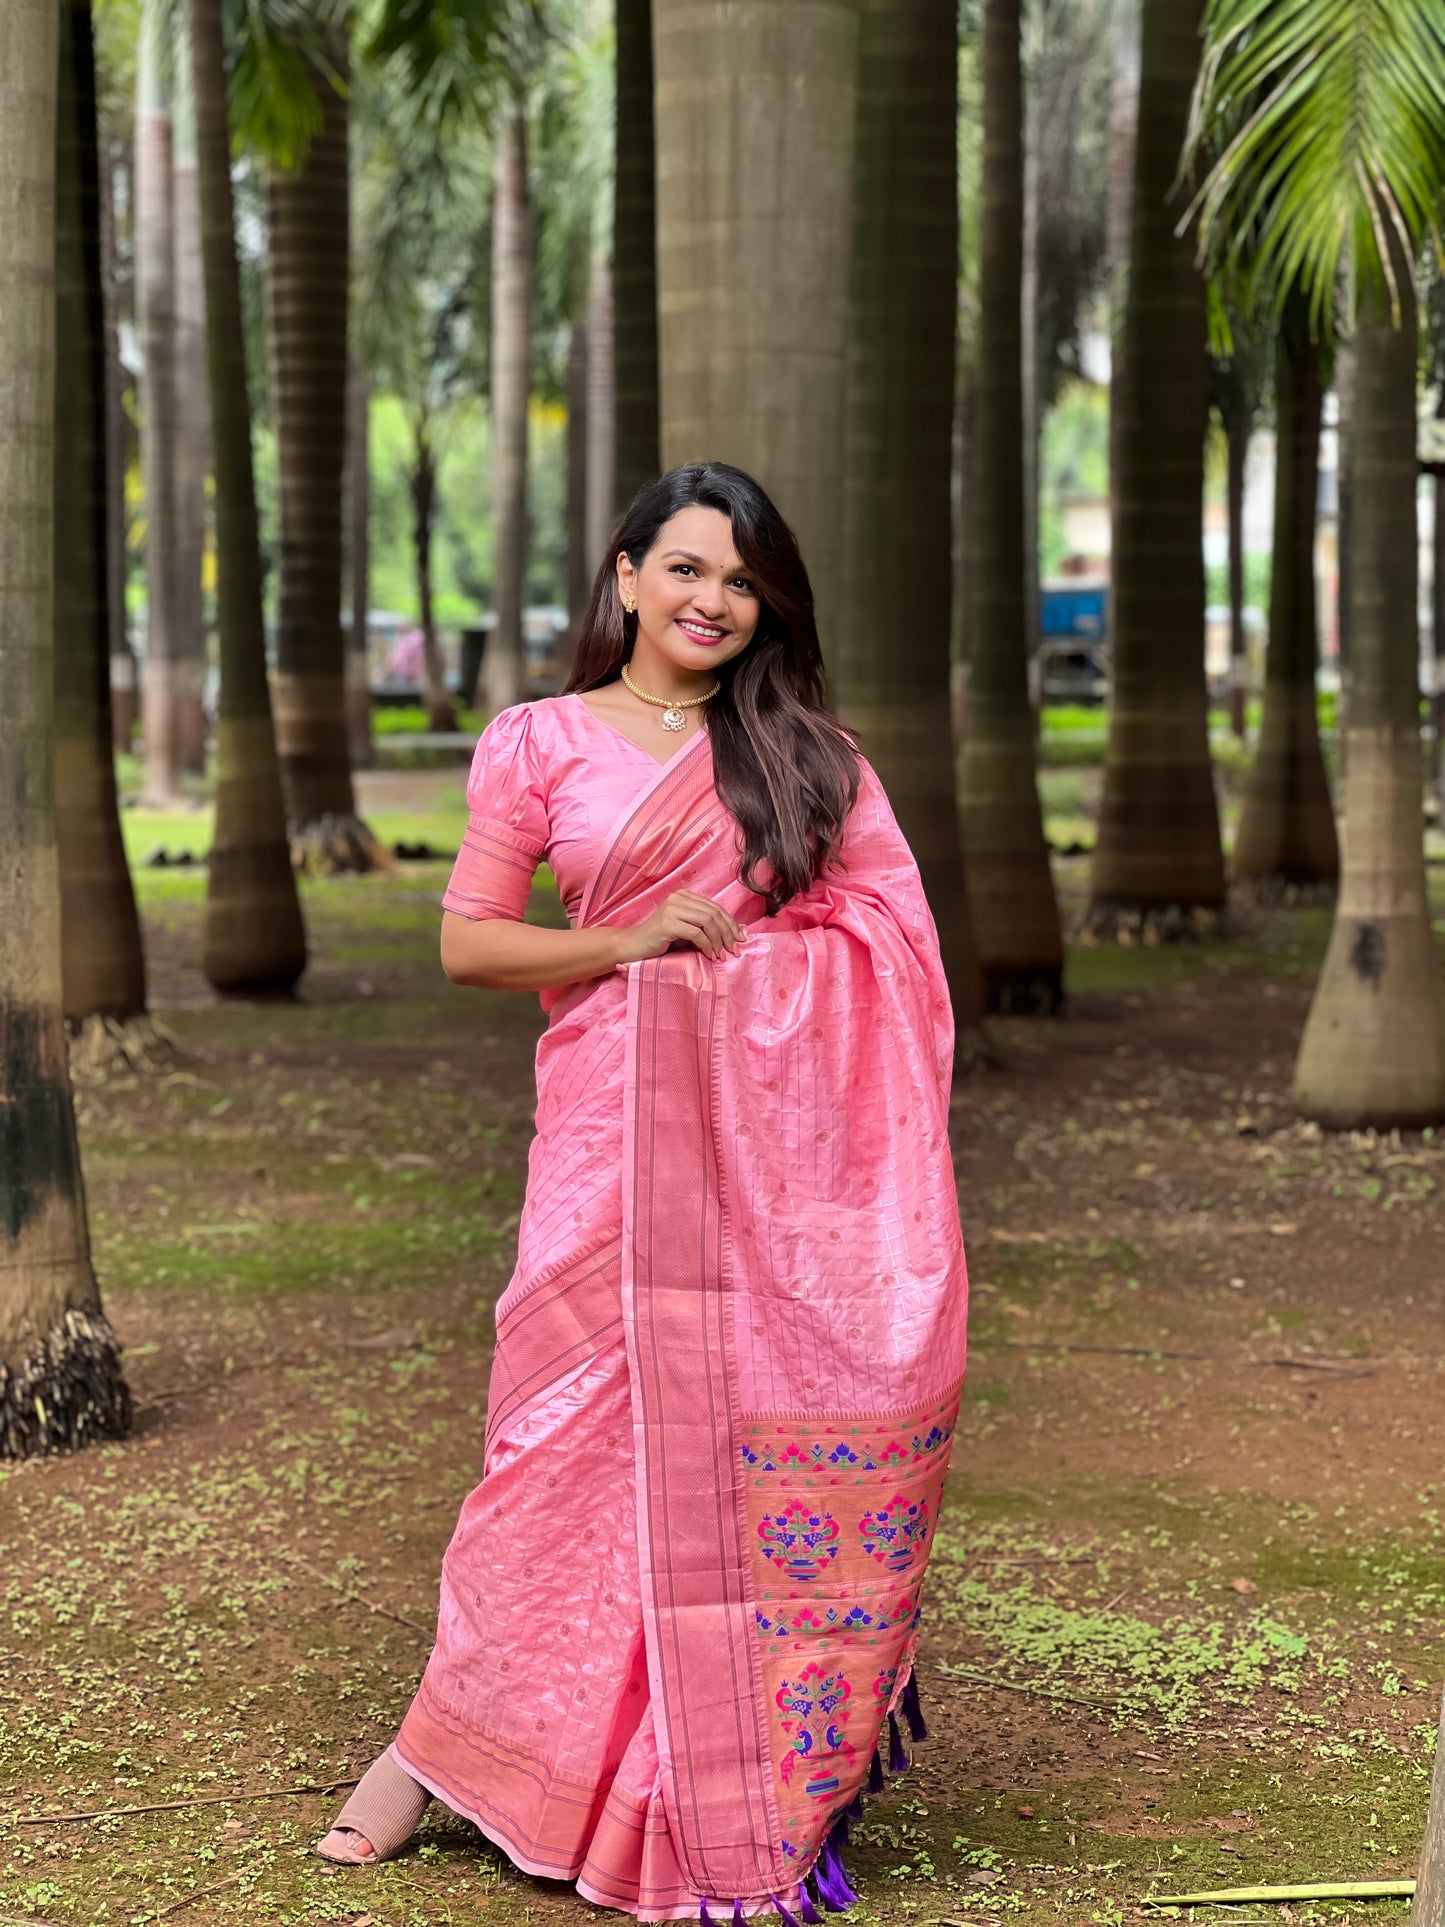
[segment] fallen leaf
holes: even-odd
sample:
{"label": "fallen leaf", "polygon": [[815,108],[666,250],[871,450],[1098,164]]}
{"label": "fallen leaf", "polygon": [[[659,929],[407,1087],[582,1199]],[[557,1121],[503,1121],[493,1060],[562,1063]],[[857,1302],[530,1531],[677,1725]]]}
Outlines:
{"label": "fallen leaf", "polygon": [[1269,1230],[1272,1236],[1283,1237],[1296,1235],[1298,1231],[1298,1224],[1293,1222],[1278,1222],[1270,1225]]}
{"label": "fallen leaf", "polygon": [[1259,1589],[1256,1583],[1244,1577],[1237,1577],[1231,1583],[1232,1589],[1241,1595],[1256,1593]]}
{"label": "fallen leaf", "polygon": [[1026,1805],[1020,1805],[1017,1809],[1018,1816],[1025,1819],[1033,1819],[1035,1816],[1035,1810],[1032,1806]]}
{"label": "fallen leaf", "polygon": [[981,1885],[989,1885],[1000,1881],[1003,1877],[1002,1873],[996,1870],[977,1870],[970,1873],[967,1877],[970,1883]]}

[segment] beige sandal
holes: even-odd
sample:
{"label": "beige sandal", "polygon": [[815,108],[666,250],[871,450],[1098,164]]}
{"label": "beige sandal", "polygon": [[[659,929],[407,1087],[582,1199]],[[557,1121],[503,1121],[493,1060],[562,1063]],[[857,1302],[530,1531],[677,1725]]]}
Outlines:
{"label": "beige sandal", "polygon": [[411,1839],[432,1797],[400,1764],[390,1746],[364,1774],[328,1833],[313,1849],[321,1857],[338,1864],[367,1865],[393,1857]]}

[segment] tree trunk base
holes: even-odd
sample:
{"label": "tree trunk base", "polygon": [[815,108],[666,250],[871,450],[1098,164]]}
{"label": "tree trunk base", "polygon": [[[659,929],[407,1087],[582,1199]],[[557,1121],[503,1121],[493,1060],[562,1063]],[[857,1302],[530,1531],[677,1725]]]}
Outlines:
{"label": "tree trunk base", "polygon": [[1130,905],[1104,903],[1091,904],[1080,927],[1079,940],[1087,945],[1110,943],[1123,946],[1150,947],[1170,944],[1218,941],[1225,931],[1226,917],[1224,906],[1171,904],[1144,909]]}
{"label": "tree trunk base", "polygon": [[126,1018],[93,1014],[69,1029],[69,1059],[72,1078],[78,1081],[101,1081],[116,1072],[157,1073],[172,1067],[177,1047],[171,1032],[145,1012]]}
{"label": "tree trunk base", "polygon": [[0,1460],[18,1460],[77,1449],[103,1438],[122,1438],[129,1432],[132,1418],[131,1397],[120,1366],[120,1346],[103,1314],[70,1309],[28,1358],[14,1368],[0,1361]]}
{"label": "tree trunk base", "polygon": [[952,1082],[955,1089],[982,1072],[1000,1068],[1003,1061],[990,1039],[985,1027],[968,1025],[958,1029],[956,1033],[952,1073]]}
{"label": "tree trunk base", "polygon": [[359,816],[349,813],[329,812],[309,818],[292,820],[288,827],[293,864],[301,874],[320,876],[348,873],[366,873],[391,868],[391,856]]}
{"label": "tree trunk base", "polygon": [[1012,970],[985,964],[986,1008],[990,1014],[1021,1016],[1055,1016],[1062,1012],[1065,1002],[1062,968],[1026,967]]}
{"label": "tree trunk base", "polygon": [[1329,908],[1335,905],[1338,895],[1338,878],[1298,881],[1281,874],[1273,874],[1239,879],[1231,888],[1231,902],[1257,908]]}

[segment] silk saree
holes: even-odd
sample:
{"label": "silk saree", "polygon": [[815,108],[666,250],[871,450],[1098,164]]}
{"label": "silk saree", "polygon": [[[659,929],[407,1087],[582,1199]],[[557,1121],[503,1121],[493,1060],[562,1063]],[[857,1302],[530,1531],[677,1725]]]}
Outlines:
{"label": "silk saree", "polygon": [[532,1873],[574,1881],[587,1900],[650,1920],[838,1907],[851,1898],[838,1848],[863,1791],[906,1762],[897,1719],[922,1729],[912,1671],[924,1574],[941,1499],[964,1367],[966,1280],[947,1127],[953,1025],[933,925],[912,858],[867,764],[837,867],[775,917],[738,879],[740,833],[716,792],[705,731],[661,764],[570,695],[504,712],[483,735],[469,784],[470,826],[445,903],[464,916],[520,915],[537,861],[550,861],[574,926],[634,925],[683,886],[721,901],[751,932],[739,955],[713,960],[683,948],[542,997],[550,1018],[537,1054],[538,1107],[516,1271],[499,1304],[481,1483],[464,1503],[443,1567],[437,1642],[393,1748],[404,1769]]}

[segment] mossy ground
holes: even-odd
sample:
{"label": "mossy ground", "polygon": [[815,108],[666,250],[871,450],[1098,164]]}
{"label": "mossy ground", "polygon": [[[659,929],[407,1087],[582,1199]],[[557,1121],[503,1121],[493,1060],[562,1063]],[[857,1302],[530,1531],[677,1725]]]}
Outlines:
{"label": "mossy ground", "polygon": [[[1290,1064],[1327,925],[1316,913],[1255,914],[1218,947],[1073,953],[1068,1017],[999,1025],[1002,1064],[960,1090],[953,1123],[975,1298],[969,1392],[932,1586],[920,1675],[934,1736],[868,1819],[852,1852],[861,1927],[1133,1922],[1147,1893],[1307,1877],[1388,1878],[1414,1870],[1445,1654],[1439,1233],[1445,1146],[1431,1137],[1326,1139],[1295,1121],[1286,1099]],[[595,1918],[567,1889],[521,1877],[467,1825],[434,1806],[413,1851],[377,1869],[330,1871],[308,1849],[404,1711],[429,1645],[439,1558],[480,1463],[493,1301],[508,1272],[531,1123],[535,1002],[453,991],[434,963],[442,864],[304,885],[314,959],[297,1002],[217,1003],[197,973],[203,874],[140,871],[157,1009],[182,1046],[169,1074],[89,1083],[78,1092],[99,1272],[139,1405],[132,1439],[0,1475],[0,1917],[67,1927],[337,1922],[413,1927]],[[1402,1904],[1296,1906],[1295,1919],[1401,1919]],[[1066,861],[1060,879],[1076,903],[1083,877]]]}

